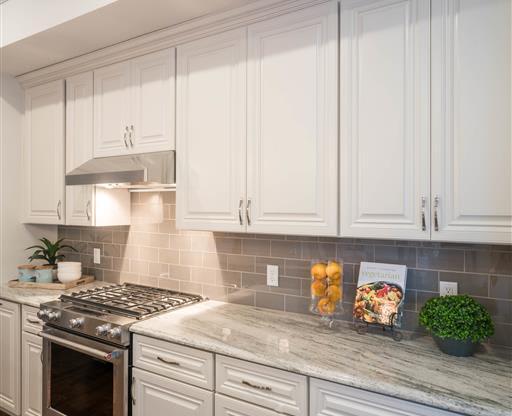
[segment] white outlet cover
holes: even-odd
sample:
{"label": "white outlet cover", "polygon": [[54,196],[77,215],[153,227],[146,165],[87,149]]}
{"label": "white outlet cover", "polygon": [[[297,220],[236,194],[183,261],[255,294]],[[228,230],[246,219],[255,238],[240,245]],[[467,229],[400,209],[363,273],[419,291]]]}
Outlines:
{"label": "white outlet cover", "polygon": [[93,251],[93,260],[94,264],[100,264],[101,260],[101,252],[99,248],[94,248]]}
{"label": "white outlet cover", "polygon": [[267,285],[270,286],[277,286],[279,285],[278,278],[278,266],[276,265],[267,265]]}
{"label": "white outlet cover", "polygon": [[440,286],[439,285],[440,292],[440,296],[451,295],[457,295],[458,293],[458,286],[457,282],[453,282],[441,281],[439,282]]}

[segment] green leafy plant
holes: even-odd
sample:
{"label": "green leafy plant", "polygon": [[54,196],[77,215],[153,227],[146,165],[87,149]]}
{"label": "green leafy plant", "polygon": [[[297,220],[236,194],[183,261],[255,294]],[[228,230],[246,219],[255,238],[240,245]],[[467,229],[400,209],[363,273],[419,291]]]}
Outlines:
{"label": "green leafy plant", "polygon": [[456,295],[454,296],[445,296],[429,299],[422,308],[419,315],[419,323],[427,329],[434,335],[444,339],[451,339],[463,341],[470,340],[475,343],[485,340],[494,334],[494,326],[490,315],[484,307],[468,295]]}
{"label": "green leafy plant", "polygon": [[31,256],[27,259],[31,262],[38,259],[42,260],[46,260],[47,265],[54,265],[60,260],[64,259],[66,255],[59,253],[63,249],[68,248],[76,252],[78,251],[73,247],[69,245],[61,244],[64,239],[60,239],[54,242],[52,242],[46,238],[42,238],[38,240],[41,241],[43,245],[36,245],[26,248],[26,250],[36,249]]}

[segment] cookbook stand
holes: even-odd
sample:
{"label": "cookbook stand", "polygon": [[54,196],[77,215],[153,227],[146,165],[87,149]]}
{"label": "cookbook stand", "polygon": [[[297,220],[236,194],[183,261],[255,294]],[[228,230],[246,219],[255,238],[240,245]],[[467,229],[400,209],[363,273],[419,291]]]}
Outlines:
{"label": "cookbook stand", "polygon": [[382,331],[385,332],[387,331],[395,341],[400,342],[403,338],[402,332],[398,331],[395,325],[398,315],[397,313],[393,313],[390,317],[389,324],[371,323],[364,321],[354,319],[355,328],[358,334],[363,334],[367,333],[369,328],[382,328]]}

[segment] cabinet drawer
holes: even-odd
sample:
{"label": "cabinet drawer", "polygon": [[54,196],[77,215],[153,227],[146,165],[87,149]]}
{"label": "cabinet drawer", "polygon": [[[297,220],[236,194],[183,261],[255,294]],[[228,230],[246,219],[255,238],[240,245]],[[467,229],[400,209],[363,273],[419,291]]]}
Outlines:
{"label": "cabinet drawer", "polygon": [[377,416],[457,416],[457,414],[418,404],[359,389],[317,379],[310,379],[311,394],[310,403],[311,408],[310,413],[311,416],[339,416],[354,415]]}
{"label": "cabinet drawer", "polygon": [[38,335],[42,329],[43,323],[37,316],[38,309],[34,307],[23,305],[22,308],[22,327],[23,331],[24,331]]}
{"label": "cabinet drawer", "polygon": [[221,395],[217,394],[215,396],[215,416],[279,416],[279,414],[273,411],[261,407]]}
{"label": "cabinet drawer", "polygon": [[200,387],[213,391],[214,378],[213,373],[214,366],[213,354],[199,350],[140,335],[134,335],[133,360],[134,366],[140,368]]}
{"label": "cabinet drawer", "polygon": [[307,378],[297,374],[223,356],[216,355],[216,391],[220,393],[263,406],[277,412],[297,416],[307,415]]}

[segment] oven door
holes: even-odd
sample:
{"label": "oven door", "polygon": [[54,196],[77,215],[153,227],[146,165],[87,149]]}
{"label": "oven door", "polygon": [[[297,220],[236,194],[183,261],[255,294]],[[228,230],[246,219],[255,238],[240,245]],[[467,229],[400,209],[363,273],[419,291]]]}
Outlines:
{"label": "oven door", "polygon": [[126,416],[128,412],[128,349],[120,347],[116,347],[46,326],[41,334],[43,338],[43,416]]}

